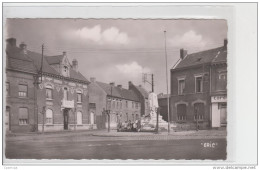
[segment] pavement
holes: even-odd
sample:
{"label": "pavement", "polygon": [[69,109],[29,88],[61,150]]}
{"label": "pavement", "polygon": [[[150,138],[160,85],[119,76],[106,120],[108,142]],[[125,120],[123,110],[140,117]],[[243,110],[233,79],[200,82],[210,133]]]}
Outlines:
{"label": "pavement", "polygon": [[108,133],[107,130],[91,130],[85,131],[87,130],[84,131],[62,131],[56,132],[34,133],[13,133],[9,134],[5,137],[6,141],[11,141],[36,140],[42,138],[49,139],[51,140],[55,138],[66,137],[74,138],[78,140],[91,140],[93,136],[94,137],[96,138],[100,138],[100,140],[156,140],[167,140],[190,139],[226,139],[227,134],[227,130],[210,130],[188,131],[171,131],[168,135],[168,132],[161,132],[157,134],[153,132],[119,132],[112,130]]}
{"label": "pavement", "polygon": [[192,131],[173,131],[169,133],[167,132],[161,132],[157,133],[153,132],[125,132],[109,131],[111,132],[104,131],[96,132],[91,135],[95,136],[108,136],[113,137],[113,136],[117,137],[132,136],[213,136],[226,137],[227,135],[227,134],[226,130],[204,130],[194,131],[190,130]]}

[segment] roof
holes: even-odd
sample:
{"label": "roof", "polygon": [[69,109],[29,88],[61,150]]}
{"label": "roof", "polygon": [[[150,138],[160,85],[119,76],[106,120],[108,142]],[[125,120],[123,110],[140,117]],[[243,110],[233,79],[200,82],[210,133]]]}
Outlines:
{"label": "roof", "polygon": [[[36,74],[40,71],[41,67],[42,55],[38,53],[27,50],[27,54],[24,54],[20,48],[16,46],[7,46],[6,50],[7,58],[7,68],[12,69],[20,70],[21,71],[31,72]],[[43,65],[42,70],[43,68],[43,73],[46,73],[54,75],[59,75],[60,77],[60,73],[53,68],[49,63],[51,62],[62,61],[62,58],[57,56],[44,56],[43,61]],[[70,78],[87,82],[89,83],[89,82],[81,73],[76,71],[71,68],[70,71]],[[52,59],[55,58],[57,59]]]}
{"label": "roof", "polygon": [[61,63],[64,56],[62,55],[59,55],[55,56],[46,56],[46,59],[47,61],[50,65],[55,64],[60,64]]}
{"label": "roof", "polygon": [[33,63],[33,62],[28,56],[23,54],[20,48],[12,46],[11,48],[10,46],[6,48],[7,63],[6,67],[7,69],[11,69],[23,71],[37,74],[37,70]]}
{"label": "roof", "polygon": [[139,101],[139,98],[138,97],[133,90],[130,90],[122,88],[108,84],[101,82],[96,81],[96,83],[108,94],[106,95],[110,95],[114,97],[121,98],[134,101]]}
{"label": "roof", "polygon": [[157,95],[158,99],[164,99],[171,96],[169,95],[171,94],[163,94],[161,93]]}
{"label": "roof", "polygon": [[139,86],[135,86],[138,91],[142,94],[143,97],[144,95],[144,98],[148,99],[148,92],[143,88]]}
{"label": "roof", "polygon": [[182,60],[179,63],[174,69],[183,68],[197,65],[210,63],[217,62],[226,62],[227,60],[227,51],[225,47],[220,47],[216,48],[199,52],[195,53],[189,54]]}

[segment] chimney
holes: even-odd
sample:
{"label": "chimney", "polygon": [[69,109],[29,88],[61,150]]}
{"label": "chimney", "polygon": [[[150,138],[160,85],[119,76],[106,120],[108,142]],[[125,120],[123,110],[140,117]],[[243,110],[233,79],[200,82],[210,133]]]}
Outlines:
{"label": "chimney", "polygon": [[72,64],[72,68],[76,71],[78,71],[78,61],[75,59],[73,59]]}
{"label": "chimney", "polygon": [[187,50],[184,50],[183,48],[181,49],[180,50],[180,57],[182,61],[187,54]]}
{"label": "chimney", "polygon": [[63,56],[66,56],[66,52],[64,50],[63,52]]}
{"label": "chimney", "polygon": [[96,80],[96,78],[95,77],[91,77],[90,80],[93,84]]}
{"label": "chimney", "polygon": [[7,39],[6,40],[8,46],[16,47],[16,39],[14,38],[9,38]]}
{"label": "chimney", "polygon": [[116,83],[113,82],[109,83],[111,86],[115,86],[115,84]]}
{"label": "chimney", "polygon": [[19,46],[23,53],[23,54],[27,54],[27,46],[23,41]]}
{"label": "chimney", "polygon": [[228,40],[226,39],[224,39],[224,48],[227,48]]}
{"label": "chimney", "polygon": [[117,85],[117,88],[118,86],[121,90],[122,89],[122,85]]}

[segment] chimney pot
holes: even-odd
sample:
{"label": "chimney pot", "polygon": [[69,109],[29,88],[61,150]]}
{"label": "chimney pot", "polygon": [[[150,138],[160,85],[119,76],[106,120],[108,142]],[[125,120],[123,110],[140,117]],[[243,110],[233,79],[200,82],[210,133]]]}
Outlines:
{"label": "chimney pot", "polygon": [[115,86],[115,83],[113,82],[110,83],[111,86]]}
{"label": "chimney pot", "polygon": [[27,54],[27,46],[23,41],[19,46],[23,53],[26,54]]}
{"label": "chimney pot", "polygon": [[63,56],[67,55],[66,54],[66,51],[63,51]]}
{"label": "chimney pot", "polygon": [[94,83],[96,81],[95,77],[92,77],[91,76],[90,81]]}
{"label": "chimney pot", "polygon": [[76,71],[78,71],[78,61],[75,59],[73,59],[72,64],[72,68]]}
{"label": "chimney pot", "polygon": [[15,47],[16,45],[16,39],[14,38],[8,38],[7,40],[6,38],[7,45]]}
{"label": "chimney pot", "polygon": [[182,61],[187,54],[187,50],[184,50],[183,48],[181,49],[180,50],[180,57]]}
{"label": "chimney pot", "polygon": [[228,40],[226,39],[224,39],[224,46],[226,49],[228,42]]}

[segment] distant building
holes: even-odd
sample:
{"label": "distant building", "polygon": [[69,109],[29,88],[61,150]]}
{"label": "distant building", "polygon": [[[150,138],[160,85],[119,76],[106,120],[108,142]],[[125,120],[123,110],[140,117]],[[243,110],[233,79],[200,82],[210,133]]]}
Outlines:
{"label": "distant building", "polygon": [[141,103],[141,116],[145,115],[149,115],[150,113],[150,111],[148,99],[148,92],[140,85],[138,86],[134,85],[130,80],[129,82],[129,90],[133,90],[137,95]]}
{"label": "distant building", "polygon": [[16,45],[16,39],[12,38],[7,39],[6,58],[7,63],[6,68],[6,113],[7,127],[8,131],[17,132],[42,131],[49,131],[75,129],[88,129],[95,128],[94,120],[89,113],[88,88],[89,81],[78,71],[78,64],[77,60],[74,60],[70,63],[65,52],[61,55],[55,56],[44,56],[42,61],[42,55],[28,50],[26,44],[21,44],[18,48]]}
{"label": "distant building", "polygon": [[160,109],[160,115],[162,116],[163,120],[167,121],[168,123],[168,99],[167,99],[169,95],[161,93],[159,94],[158,95],[158,102]]}
{"label": "distant building", "polygon": [[177,124],[177,128],[184,129],[195,129],[198,121],[199,129],[211,128],[217,127],[226,126],[227,122],[227,47],[227,40],[224,41],[224,46],[217,48],[199,52],[191,54],[187,54],[187,51],[181,49],[180,54],[180,58],[176,65],[171,70],[171,87],[170,110],[170,120]]}
{"label": "distant building", "polygon": [[[115,86],[115,84],[113,83],[108,84],[96,81],[95,78],[91,78],[91,84],[89,85],[90,103],[94,103],[97,107],[96,114],[99,118],[98,123],[97,121],[97,126],[101,128],[107,127],[107,115],[102,111],[106,110],[110,110],[110,127],[112,128],[116,128],[118,123],[120,122],[131,121],[139,120],[141,115],[141,104],[140,100],[137,95],[133,90],[125,89],[120,85]],[[105,117],[105,122],[104,120]]]}

